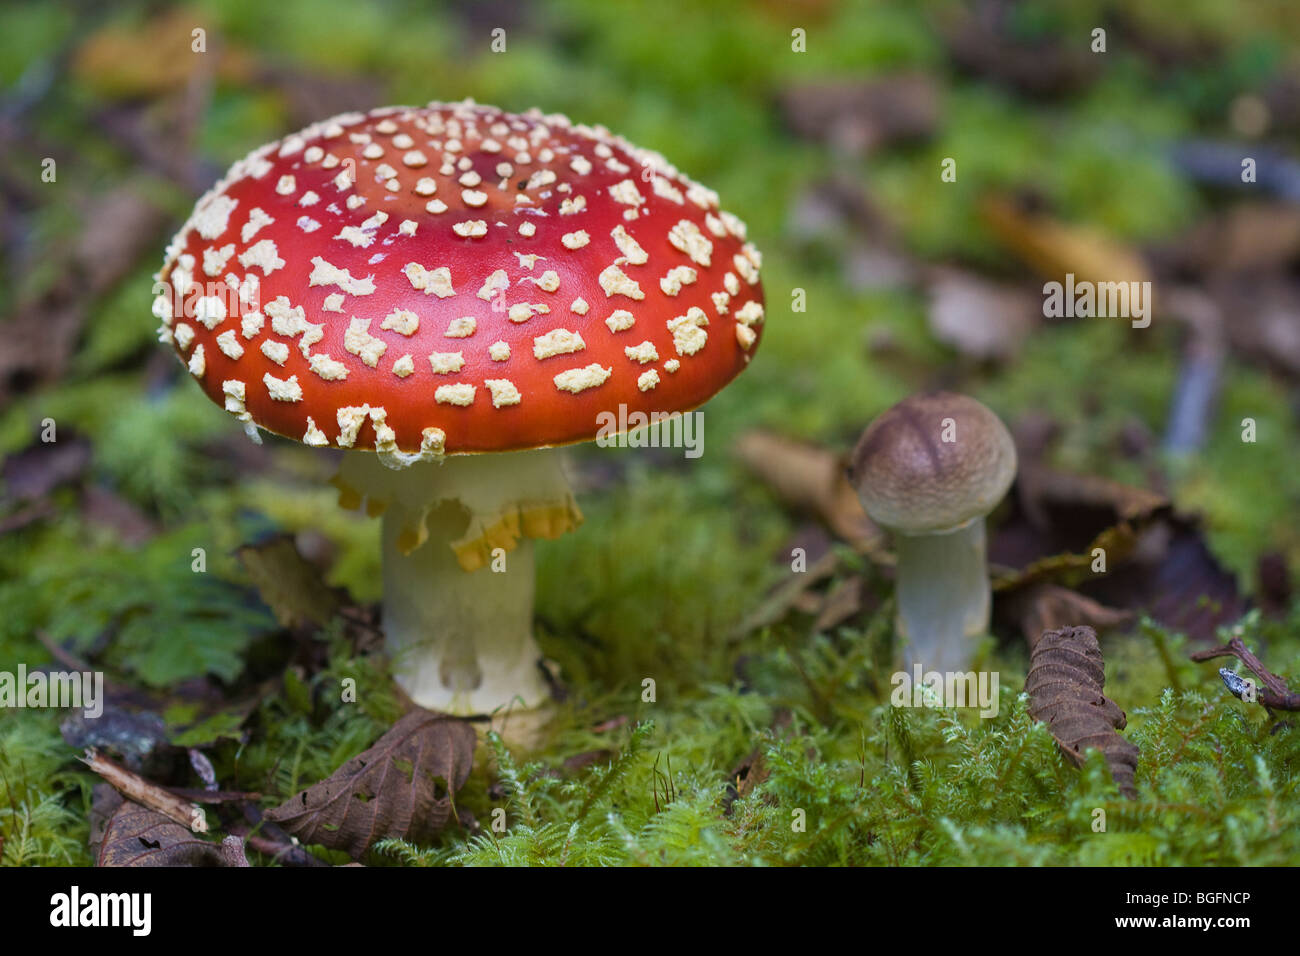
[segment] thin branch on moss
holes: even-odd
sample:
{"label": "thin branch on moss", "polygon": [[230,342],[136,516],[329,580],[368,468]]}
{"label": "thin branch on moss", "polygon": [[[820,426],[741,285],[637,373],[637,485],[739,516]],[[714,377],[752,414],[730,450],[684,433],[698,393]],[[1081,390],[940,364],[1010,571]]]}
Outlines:
{"label": "thin branch on moss", "polygon": [[195,832],[206,832],[208,828],[203,812],[194,802],[186,800],[153,783],[102,755],[96,748],[88,748],[81,760],[91,770],[99,775],[127,798],[147,808],[158,812]]}
{"label": "thin branch on moss", "polygon": [[[57,663],[70,670],[81,672],[103,671],[103,666],[97,667],[73,653],[57,641],[46,631],[42,629],[36,629],[35,635],[40,644],[50,653]],[[131,689],[127,685],[105,677],[104,682],[104,689],[111,692],[122,693]]]}
{"label": "thin branch on moss", "polygon": [[[1291,692],[1285,681],[1270,672],[1246,646],[1240,635],[1234,637],[1225,645],[1191,654],[1191,660],[1199,662],[1229,656],[1238,658],[1253,673],[1259,678],[1261,685],[1257,693],[1256,701],[1267,708],[1288,711],[1300,711],[1300,693]],[[1237,676],[1221,668],[1220,673],[1229,689],[1236,696],[1242,699],[1245,691],[1244,682],[1235,686],[1227,675]]]}
{"label": "thin branch on moss", "polygon": [[265,795],[254,791],[210,790],[192,788],[168,787],[165,790],[182,799],[197,803],[211,804],[232,803],[244,801],[261,801]]}
{"label": "thin branch on moss", "polygon": [[237,824],[230,827],[231,835],[238,837],[243,837],[248,847],[270,858],[273,863],[288,867],[325,867],[330,865],[315,857],[302,848],[289,843],[282,843],[265,835],[252,832],[245,826]]}
{"label": "thin branch on moss", "polygon": [[270,858],[273,862],[286,867],[321,867],[330,865],[312,854],[302,846],[295,843],[287,833],[273,822],[265,820],[260,809],[254,803],[245,801],[238,806],[247,823],[233,823],[225,828],[229,833],[242,837],[250,848]]}

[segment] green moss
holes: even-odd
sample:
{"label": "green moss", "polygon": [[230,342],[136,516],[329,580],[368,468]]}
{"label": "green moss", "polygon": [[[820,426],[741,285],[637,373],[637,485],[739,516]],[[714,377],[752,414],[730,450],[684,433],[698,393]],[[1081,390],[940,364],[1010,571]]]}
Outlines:
{"label": "green moss", "polygon": [[19,718],[8,712],[0,716],[0,866],[88,865],[92,862],[87,848],[90,777],[74,768],[58,730],[59,714],[53,711],[25,711]]}
{"label": "green moss", "polygon": [[[1130,707],[1129,735],[1142,749],[1136,802],[1118,796],[1100,754],[1092,754],[1081,770],[1067,764],[1044,726],[1032,721],[1006,670],[998,717],[976,722],[955,711],[897,709],[884,702],[868,705],[860,722],[814,718],[797,708],[793,727],[784,737],[762,729],[772,711],[760,696],[715,688],[695,701],[692,715],[658,707],[654,726],[643,723],[628,733],[616,757],[585,773],[555,775],[553,757],[520,766],[496,743],[507,831],[425,850],[392,840],[379,850],[403,862],[420,864],[825,865],[1278,865],[1300,859],[1295,801],[1300,754],[1293,729],[1274,733],[1262,710],[1229,699],[1211,668],[1185,666],[1196,689],[1163,692],[1150,706]],[[769,776],[749,794],[726,807],[725,769],[757,744]],[[1108,690],[1120,700],[1152,676],[1150,667],[1131,667],[1131,650],[1112,669],[1121,675]],[[661,775],[671,753],[673,800],[665,802]],[[1298,664],[1294,622],[1283,641]],[[854,698],[854,676],[842,675],[841,693]],[[815,650],[796,655],[808,664]]]}

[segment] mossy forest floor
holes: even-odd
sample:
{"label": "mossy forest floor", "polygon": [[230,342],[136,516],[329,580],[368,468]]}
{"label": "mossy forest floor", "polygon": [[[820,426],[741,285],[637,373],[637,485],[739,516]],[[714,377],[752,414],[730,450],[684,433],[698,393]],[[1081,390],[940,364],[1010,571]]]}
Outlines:
{"label": "mossy forest floor", "polygon": [[[0,307],[18,329],[36,303],[47,310],[49,354],[5,355],[0,417],[0,670],[52,664],[55,652],[105,671],[121,711],[157,713],[161,725],[137,738],[145,774],[179,787],[201,787],[184,748],[207,755],[219,786],[273,807],[370,746],[402,713],[383,667],[353,619],[281,628],[236,552],[285,533],[364,616],[380,597],[378,523],[337,509],[329,457],[273,438],[257,449],[154,342],[150,286],[168,233],[229,161],[340,105],[461,98],[564,112],[654,148],[719,193],[763,253],[768,322],[753,366],[705,408],[705,454],[582,446],[572,452],[585,526],[538,549],[537,638],[567,690],[550,738],[531,755],[484,742],[455,804],[463,819],[424,845],[385,839],[363,859],[367,864],[896,865],[987,864],[1244,865],[1300,863],[1300,719],[1231,697],[1212,664],[1188,660],[1235,628],[1274,673],[1300,687],[1300,607],[1285,587],[1286,569],[1300,567],[1299,360],[1287,337],[1220,341],[1218,390],[1194,447],[1174,456],[1164,449],[1194,327],[1158,305],[1149,329],[1109,320],[1038,321],[999,356],[934,332],[932,268],[944,266],[1038,296],[1042,281],[1013,236],[989,224],[987,200],[1009,196],[1086,236],[1083,256],[1143,255],[1160,288],[1204,293],[1239,325],[1270,310],[1269,290],[1299,291],[1300,241],[1284,231],[1197,259],[1189,235],[1227,241],[1220,216],[1251,203],[1263,222],[1291,222],[1278,177],[1248,195],[1179,164],[1175,147],[1207,138],[1285,156],[1298,138],[1296,13],[1265,4],[1149,3],[1136,12],[1086,0],[1062,11],[1025,4],[1000,28],[1000,69],[970,54],[948,3],[660,4],[633,29],[624,4],[563,0],[521,14],[503,6],[241,0],[156,10],[128,3],[91,21],[56,3],[9,3],[0,15],[0,82],[18,118],[0,130],[4,241]],[[791,507],[736,459],[736,439],[759,427],[842,453],[876,414],[909,393],[938,385],[977,396],[1011,424],[1049,423],[1045,466],[1159,492],[1188,522],[1204,560],[1136,590],[1126,625],[1101,630],[1108,693],[1129,715],[1124,736],[1140,747],[1135,799],[1120,797],[1099,754],[1077,769],[1027,712],[1025,639],[1013,622],[981,644],[978,667],[1000,673],[999,715],[890,706],[893,635],[888,571]],[[66,711],[0,712],[0,860],[5,866],[87,864],[92,775],[59,729]],[[939,97],[923,135],[846,148],[841,131],[799,129],[789,112],[813,81],[855,82],[903,74],[925,77]],[[840,555],[821,595],[852,579],[862,606],[826,629],[798,602],[755,627],[741,627],[791,576],[792,547]],[[62,295],[90,214],[105,215],[110,196],[136,254],[110,282]],[[197,80],[183,58],[139,54],[198,24],[222,42]],[[847,213],[846,188],[890,225],[882,232]],[[1048,77],[1005,67],[1022,48],[1083,53],[1029,56]],[[904,272],[887,280],[862,263],[884,248]],[[1171,623],[1171,599],[1185,623],[1231,610],[1222,630]],[[190,131],[170,126],[185,101],[203,106]],[[1221,569],[1211,593],[1195,593],[1205,561]],[[1109,53],[1088,52],[1094,26],[1108,26]],[[341,680],[357,680],[356,703],[337,703]],[[40,181],[44,156],[58,158],[57,182]],[[495,26],[510,37],[504,54],[488,49]],[[1251,117],[1257,100],[1272,109],[1263,132]],[[944,158],[957,157],[957,181],[939,180]],[[791,51],[793,29],[806,30],[807,53]],[[1081,60],[1079,78],[1048,67]],[[39,441],[50,418],[59,441]]]}

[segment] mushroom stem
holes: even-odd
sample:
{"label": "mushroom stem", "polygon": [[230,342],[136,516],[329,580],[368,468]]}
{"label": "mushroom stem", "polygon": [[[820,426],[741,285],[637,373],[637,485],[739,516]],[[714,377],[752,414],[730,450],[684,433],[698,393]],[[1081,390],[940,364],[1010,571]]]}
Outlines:
{"label": "mushroom stem", "polygon": [[549,698],[532,629],[535,576],[532,538],[554,538],[576,527],[581,520],[558,450],[541,450],[488,456],[453,456],[440,461],[414,461],[396,469],[368,451],[346,455],[336,479],[344,506],[357,507],[364,498],[369,514],[383,514],[383,627],[396,681],[418,705],[453,714],[484,714],[512,704],[514,709],[540,706]]}
{"label": "mushroom stem", "polygon": [[990,593],[985,554],[985,518],[978,517],[951,532],[914,535],[896,534],[898,623],[899,632],[906,642],[905,658],[908,669],[919,663],[925,670],[962,671],[969,665],[972,648],[971,638],[988,631],[990,612]]}
{"label": "mushroom stem", "polygon": [[538,667],[541,654],[533,636],[534,565],[532,540],[524,537],[507,557],[507,571],[498,574],[486,569],[466,573],[448,543],[464,532],[465,512],[456,502],[445,502],[430,512],[426,520],[430,539],[407,555],[398,547],[409,521],[400,507],[389,508],[383,520],[383,625],[396,681],[417,704],[449,713],[488,712],[501,705],[536,706],[549,696]]}

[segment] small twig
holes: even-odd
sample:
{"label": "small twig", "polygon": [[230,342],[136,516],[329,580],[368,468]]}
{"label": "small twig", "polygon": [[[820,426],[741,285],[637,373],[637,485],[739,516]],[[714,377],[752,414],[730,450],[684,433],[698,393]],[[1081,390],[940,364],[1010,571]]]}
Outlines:
{"label": "small twig", "polygon": [[[54,657],[57,663],[70,670],[81,672],[95,672],[103,670],[93,665],[88,661],[76,655],[59,643],[46,630],[36,629],[35,635],[44,648]],[[116,692],[126,690],[128,686],[104,676],[104,686],[106,690]]]}
{"label": "small twig", "polygon": [[253,833],[247,825],[235,824],[230,827],[232,834],[243,839],[247,846],[284,866],[315,867],[322,867],[330,865],[310,854],[302,848],[289,843],[282,843],[261,833]]}
{"label": "small twig", "polygon": [[129,800],[160,813],[195,832],[207,832],[208,828],[204,812],[198,805],[182,798],[134,773],[100,754],[95,748],[88,748],[82,760],[90,769],[98,774]]}
{"label": "small twig", "polygon": [[230,833],[243,837],[249,847],[271,858],[275,862],[285,866],[308,867],[330,866],[324,861],[320,860],[294,841],[285,831],[270,821],[264,820],[260,809],[250,802],[240,803],[240,809],[249,824],[234,823],[226,828]]}
{"label": "small twig", "polygon": [[[1228,644],[1191,654],[1191,660],[1199,662],[1229,656],[1238,658],[1259,680],[1261,685],[1256,696],[1256,701],[1267,708],[1288,711],[1300,711],[1300,693],[1291,692],[1284,680],[1270,672],[1246,646],[1241,636],[1233,636]],[[1227,669],[1221,669],[1220,673],[1229,689],[1240,698],[1246,689],[1239,676],[1230,672],[1235,680],[1230,682],[1224,673]]]}
{"label": "small twig", "polygon": [[263,799],[263,794],[255,792],[214,790],[167,787],[168,791],[181,798],[197,803],[216,804],[246,801],[258,801]]}
{"label": "small twig", "polygon": [[805,572],[794,575],[775,589],[731,631],[727,638],[728,645],[737,644],[751,633],[780,620],[788,613],[799,597],[824,579],[832,576],[841,563],[838,554],[832,549],[815,561]]}
{"label": "small twig", "polygon": [[44,648],[52,655],[59,664],[72,671],[89,672],[95,670],[90,664],[61,645],[47,632],[41,629],[36,629],[35,635]]}

